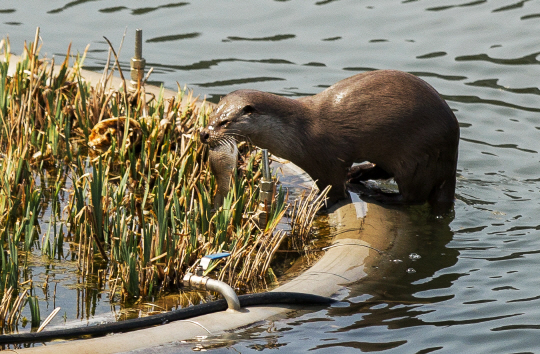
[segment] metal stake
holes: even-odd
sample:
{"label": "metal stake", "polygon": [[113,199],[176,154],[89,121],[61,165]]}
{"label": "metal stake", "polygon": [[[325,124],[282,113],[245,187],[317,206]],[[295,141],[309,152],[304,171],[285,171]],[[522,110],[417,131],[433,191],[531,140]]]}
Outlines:
{"label": "metal stake", "polygon": [[142,29],[137,29],[135,35],[135,51],[134,56],[131,60],[131,76],[130,87],[133,92],[141,85],[144,75],[146,60],[142,56]]}

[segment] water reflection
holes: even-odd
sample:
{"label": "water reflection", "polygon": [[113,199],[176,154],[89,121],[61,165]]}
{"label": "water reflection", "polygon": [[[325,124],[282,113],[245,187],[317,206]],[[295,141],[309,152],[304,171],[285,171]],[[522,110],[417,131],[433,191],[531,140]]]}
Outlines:
{"label": "water reflection", "polygon": [[[431,324],[421,319],[422,315],[432,312],[426,305],[435,306],[455,297],[451,294],[428,296],[419,294],[437,289],[449,289],[453,282],[466,274],[451,274],[439,276],[437,272],[457,264],[459,251],[446,248],[454,235],[449,226],[455,216],[449,215],[443,218],[433,216],[427,207],[387,208],[369,203],[367,217],[362,231],[363,239],[378,247],[383,247],[384,256],[374,262],[368,276],[357,283],[347,285],[347,298],[327,309],[314,312],[305,309],[292,314],[290,319],[262,324],[242,332],[238,336],[220,335],[179,344],[172,344],[161,349],[156,353],[171,353],[183,349],[220,351],[225,348],[240,352],[279,348],[288,352],[300,352],[333,348],[341,353],[353,348],[363,351],[382,351],[400,348],[409,343],[408,339],[395,337],[394,341],[389,338],[388,332],[399,329],[429,325]],[[453,323],[437,323],[436,326],[447,326]],[[492,319],[484,318],[476,321],[487,321]]]}

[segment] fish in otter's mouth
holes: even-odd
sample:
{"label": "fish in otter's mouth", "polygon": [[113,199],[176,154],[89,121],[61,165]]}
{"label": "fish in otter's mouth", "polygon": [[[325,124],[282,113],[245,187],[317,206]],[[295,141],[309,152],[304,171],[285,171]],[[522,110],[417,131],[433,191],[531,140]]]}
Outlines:
{"label": "fish in otter's mouth", "polygon": [[235,139],[232,137],[223,135],[219,138],[210,140],[206,142],[209,146],[209,164],[211,172],[215,175],[217,183],[217,191],[214,200],[214,207],[219,208],[223,203],[224,197],[228,194],[235,171],[237,167],[238,159],[238,148]]}

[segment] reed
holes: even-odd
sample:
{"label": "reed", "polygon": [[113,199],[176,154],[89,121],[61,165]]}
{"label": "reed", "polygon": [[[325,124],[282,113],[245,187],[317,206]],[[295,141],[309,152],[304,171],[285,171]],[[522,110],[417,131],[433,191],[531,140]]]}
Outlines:
{"label": "reed", "polygon": [[27,292],[26,290],[17,296],[15,296],[13,287],[11,287],[4,292],[0,305],[0,328],[4,329],[11,330],[15,327],[21,315],[21,311],[24,301],[26,298]]}
{"label": "reed", "polygon": [[[77,55],[70,69],[70,51],[59,68],[55,69],[53,60],[39,59],[38,32],[35,42],[27,45],[14,73],[8,73],[8,61],[0,62],[0,219],[0,292],[5,298],[0,306],[0,323],[20,310],[22,300],[10,301],[24,295],[31,309],[33,326],[40,323],[38,298],[26,295],[27,286],[20,286],[20,267],[28,268],[28,256],[37,250],[48,259],[76,262],[82,279],[98,274],[111,298],[126,302],[158,295],[168,291],[177,291],[186,272],[191,271],[202,256],[228,250],[232,255],[229,259],[214,263],[208,271],[232,285],[247,291],[263,286],[274,256],[287,237],[308,238],[310,231],[309,226],[324,197],[314,198],[312,194],[294,207],[295,221],[292,234],[275,230],[289,207],[286,192],[280,188],[270,211],[268,224],[261,230],[251,216],[258,207],[258,182],[260,175],[260,154],[244,144],[239,145],[243,163],[239,167],[222,207],[213,211],[212,202],[216,184],[207,164],[207,148],[196,139],[197,132],[208,123],[209,107],[196,105],[192,93],[179,87],[177,96],[165,100],[162,94],[151,98],[142,89],[130,94],[122,88],[111,89],[109,83],[116,64],[105,68],[101,81],[90,86],[79,73],[86,53]],[[51,211],[47,224],[40,219],[45,209]],[[8,54],[9,41],[3,41],[0,46]],[[71,261],[63,256],[71,253]]]}
{"label": "reed", "polygon": [[35,328],[39,327],[41,320],[39,304],[39,300],[37,296],[28,296],[27,299],[28,305],[29,303],[31,318],[31,325],[34,329]]}

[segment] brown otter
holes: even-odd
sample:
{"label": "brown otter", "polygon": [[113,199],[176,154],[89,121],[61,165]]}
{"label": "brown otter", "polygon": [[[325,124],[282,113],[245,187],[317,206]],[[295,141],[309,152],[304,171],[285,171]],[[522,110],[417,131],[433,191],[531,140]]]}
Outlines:
{"label": "brown otter", "polygon": [[[330,201],[334,202],[345,197],[345,181],[356,182],[365,180],[394,177],[400,193],[386,193],[374,190],[367,194],[380,201],[395,204],[421,204],[427,201],[433,206],[451,207],[454,200],[459,137],[459,126],[454,114],[435,89],[419,78],[407,73],[391,70],[383,70],[363,73],[342,80],[318,94],[297,99],[291,99],[263,92],[251,90],[235,91],[223,97],[211,117],[209,126],[200,132],[202,142],[210,142],[224,135],[245,137],[257,146],[268,149],[271,153],[291,161],[303,169],[316,181],[320,190],[331,184]],[[365,161],[373,163],[350,169],[352,164]]]}

